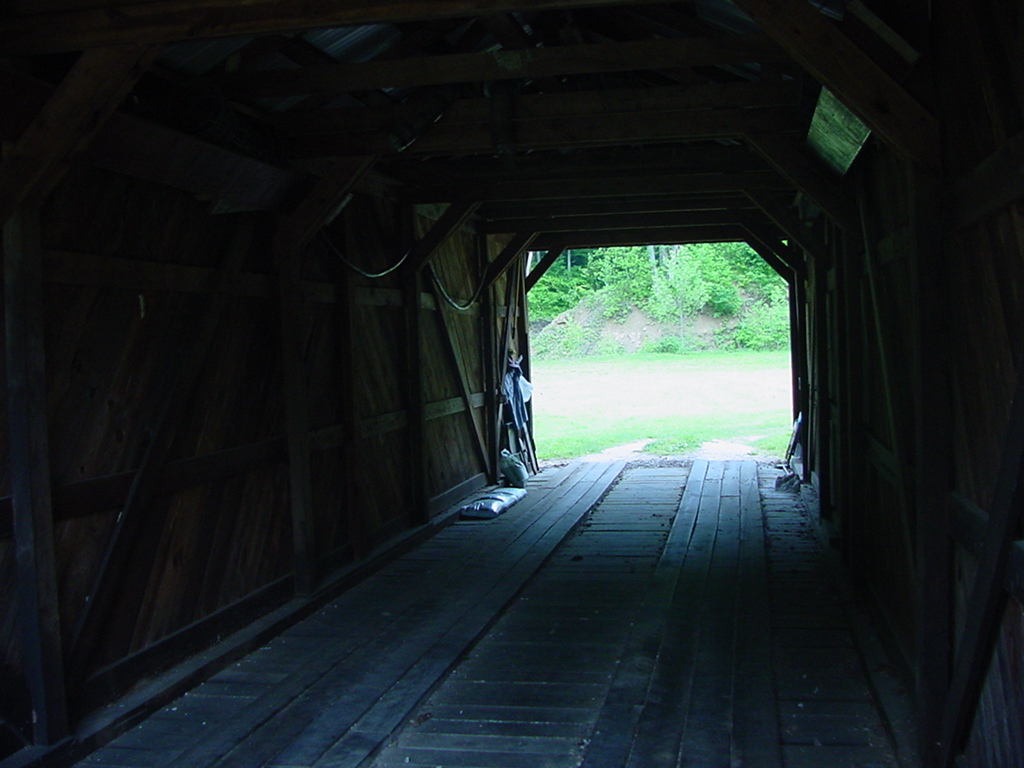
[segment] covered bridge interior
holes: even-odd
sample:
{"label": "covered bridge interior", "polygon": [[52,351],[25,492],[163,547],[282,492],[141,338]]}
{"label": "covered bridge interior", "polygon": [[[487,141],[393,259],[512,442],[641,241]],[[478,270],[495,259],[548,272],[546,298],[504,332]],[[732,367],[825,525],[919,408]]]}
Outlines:
{"label": "covered bridge interior", "polygon": [[[795,414],[802,414],[802,478],[817,490],[823,522],[881,627],[913,698],[925,765],[1007,766],[1024,764],[1024,547],[1021,536],[1024,403],[1018,371],[1024,334],[1024,10],[1018,0],[689,0],[668,3],[576,1],[6,0],[0,9],[0,220],[3,224],[5,362],[0,515],[0,757],[17,761],[67,742],[90,714],[146,679],[282,606],[313,599],[372,562],[376,552],[429,531],[439,512],[468,492],[495,481],[505,439],[499,385],[510,355],[529,361],[526,291],[565,247],[744,240],[788,280],[791,292]],[[547,252],[535,270],[524,276],[525,251]]]}

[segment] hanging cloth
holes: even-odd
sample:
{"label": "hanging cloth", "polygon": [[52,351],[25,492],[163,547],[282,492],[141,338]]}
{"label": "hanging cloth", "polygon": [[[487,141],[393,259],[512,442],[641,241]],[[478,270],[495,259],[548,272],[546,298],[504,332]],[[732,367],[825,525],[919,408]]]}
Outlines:
{"label": "hanging cloth", "polygon": [[525,403],[523,383],[527,384],[525,388],[532,392],[532,385],[524,378],[519,363],[510,360],[503,381],[503,392],[509,411],[513,425],[517,431],[524,431],[529,418]]}

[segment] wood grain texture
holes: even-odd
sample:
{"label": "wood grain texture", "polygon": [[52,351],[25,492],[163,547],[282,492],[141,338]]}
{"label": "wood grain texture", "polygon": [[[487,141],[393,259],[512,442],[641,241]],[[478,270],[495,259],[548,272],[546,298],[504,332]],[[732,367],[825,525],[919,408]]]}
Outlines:
{"label": "wood grain texture", "polygon": [[70,734],[56,567],[49,450],[49,427],[46,408],[45,359],[42,302],[40,209],[32,204],[19,211],[3,226],[7,392],[14,543],[17,566],[17,599],[25,682],[31,702],[31,734],[34,745],[51,745]]}
{"label": "wood grain texture", "polygon": [[159,47],[132,44],[94,49],[84,52],[9,153],[5,152],[0,170],[0,222],[5,222],[17,207],[30,196],[43,197],[55,186],[73,160],[88,144],[120,105],[124,98],[159,53]]}

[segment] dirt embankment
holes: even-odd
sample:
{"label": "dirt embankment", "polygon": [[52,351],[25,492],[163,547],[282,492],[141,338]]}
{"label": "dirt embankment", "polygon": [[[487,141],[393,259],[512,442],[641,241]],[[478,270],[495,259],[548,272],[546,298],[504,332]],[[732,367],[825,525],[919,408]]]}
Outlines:
{"label": "dirt embankment", "polygon": [[[677,322],[656,321],[634,305],[622,318],[606,317],[599,307],[589,306],[584,302],[570,310],[565,311],[549,323],[534,323],[531,330],[534,341],[541,340],[544,334],[555,334],[568,335],[570,330],[578,337],[581,354],[635,353],[663,339],[680,336],[680,328]],[[716,347],[716,335],[723,329],[736,322],[736,318],[720,318],[703,313],[688,321],[684,329],[682,343],[686,349],[711,349]]]}

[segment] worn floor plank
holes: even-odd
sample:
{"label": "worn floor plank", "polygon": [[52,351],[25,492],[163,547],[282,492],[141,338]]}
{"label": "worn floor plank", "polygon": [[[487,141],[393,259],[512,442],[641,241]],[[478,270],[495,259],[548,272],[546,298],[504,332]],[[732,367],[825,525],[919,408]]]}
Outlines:
{"label": "worn floor plank", "polygon": [[[536,477],[525,500],[494,521],[463,521],[441,531],[427,544],[395,562],[249,656],[159,712],[136,729],[82,761],[90,766],[139,765],[182,766],[325,765],[359,764],[398,727],[415,703],[444,675],[614,481],[624,464],[581,464]],[[184,745],[174,729],[175,724],[193,735]],[[245,697],[230,685],[248,682]],[[149,723],[168,723],[150,731]]]}
{"label": "worn floor plank", "polygon": [[85,762],[95,768],[189,766],[292,768],[394,768],[408,766],[475,768],[681,768],[792,768],[860,766],[910,768],[898,760],[848,619],[848,604],[836,589],[799,496],[774,491],[774,473],[749,461],[698,461],[689,466],[579,465],[533,479],[527,499],[497,520],[455,525],[247,658],[216,676]]}

